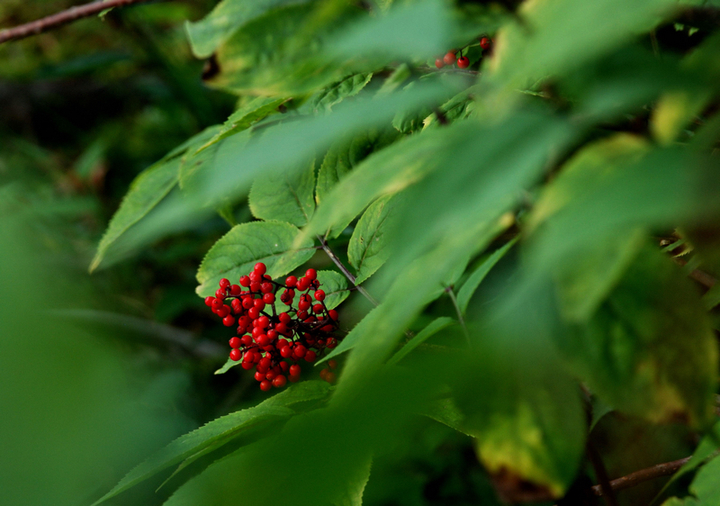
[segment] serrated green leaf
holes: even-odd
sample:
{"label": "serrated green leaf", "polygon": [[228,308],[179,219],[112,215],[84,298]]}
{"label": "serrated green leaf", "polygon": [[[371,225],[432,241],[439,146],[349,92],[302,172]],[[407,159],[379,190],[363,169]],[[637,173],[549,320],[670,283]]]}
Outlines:
{"label": "serrated green leaf", "polygon": [[333,106],[341,102],[346,99],[356,95],[365,88],[372,78],[373,73],[362,73],[350,75],[344,78],[319,91],[308,100],[308,105],[314,113],[329,112]]}
{"label": "serrated green leaf", "polygon": [[275,95],[300,94],[313,91],[329,84],[352,72],[350,65],[330,58],[325,46],[331,43],[331,35],[337,32],[338,28],[349,23],[361,15],[361,10],[344,2],[320,1],[287,3],[266,12],[243,25],[242,29],[235,31],[218,49],[216,55],[220,72],[206,82],[236,93],[248,93],[258,95]]}
{"label": "serrated green leaf", "polygon": [[181,160],[177,157],[186,151],[191,151],[206,141],[216,133],[219,127],[213,126],[202,131],[172,150],[159,161],[138,175],[131,184],[119,208],[111,220],[100,242],[95,256],[89,268],[90,273],[100,265],[107,254],[109,249],[128,229],[141,220],[173,189],[178,182]]}
{"label": "serrated green leaf", "polygon": [[227,137],[231,136],[248,128],[253,124],[278,111],[278,108],[288,99],[278,98],[257,97],[247,104],[234,112],[219,129],[219,130],[214,136],[198,149],[198,151],[205,149]]}
{"label": "serrated green leaf", "polygon": [[313,242],[309,240],[303,242],[297,250],[292,248],[299,229],[288,223],[278,222],[251,222],[234,227],[212,246],[203,260],[197,274],[199,285],[195,291],[203,298],[214,293],[220,279],[227,278],[234,280],[251,271],[257,262],[264,262],[267,267],[267,274],[274,278],[284,275],[305,262],[314,254]]}
{"label": "serrated green leaf", "polygon": [[387,361],[388,365],[392,365],[398,362],[418,346],[441,330],[454,323],[454,319],[447,317],[439,317],[429,324],[409,341]]}
{"label": "serrated green leaf", "polygon": [[326,293],[326,297],[324,301],[325,305],[328,309],[334,309],[348,297],[350,292],[347,288],[347,278],[341,274],[334,271],[327,271],[323,270],[317,272],[317,278],[320,282],[322,290]]}
{"label": "serrated green leaf", "polygon": [[212,12],[200,21],[186,23],[186,29],[193,53],[199,58],[207,58],[237,30],[252,21],[272,10],[285,5],[296,5],[310,2],[310,0],[258,0],[251,2],[240,0],[223,0],[215,6]]}
{"label": "serrated green leaf", "polygon": [[390,253],[385,240],[385,234],[388,230],[392,230],[393,204],[393,196],[386,196],[379,199],[371,205],[368,208],[360,219],[352,234],[348,247],[348,258],[351,265],[356,269],[357,275],[355,283],[359,284],[367,279],[385,263]]}
{"label": "serrated green leaf", "polygon": [[99,504],[140,483],[173,465],[183,462],[187,466],[186,459],[195,460],[201,456],[228,443],[251,429],[292,416],[295,412],[290,407],[304,402],[322,399],[327,395],[331,388],[327,383],[320,381],[306,381],[290,387],[255,406],[219,418],[175,440],[129,472],[113,489],[97,501],[92,506]]}
{"label": "serrated green leaf", "polygon": [[372,459],[368,458],[366,463],[360,463],[350,479],[348,486],[341,496],[333,502],[333,506],[362,506],[363,502],[363,494],[368,481],[369,481],[372,465]]}
{"label": "serrated green leaf", "polygon": [[98,249],[89,269],[91,273],[100,265],[108,250],[119,237],[151,211],[177,184],[180,165],[180,159],[174,158],[169,161],[157,163],[144,171],[133,181],[118,210],[113,217],[102,239],[98,245]]}
{"label": "serrated green leaf", "polygon": [[242,433],[265,423],[291,416],[294,412],[287,407],[267,405],[262,403],[257,406],[221,417],[192,432],[180,437],[133,469],[110,491],[92,505],[98,505],[166,469],[177,464],[209,447],[213,449],[225,444]]}
{"label": "serrated green leaf", "polygon": [[254,216],[259,219],[284,221],[299,226],[305,225],[311,218],[315,208],[314,192],[315,186],[315,159],[311,162],[303,164],[308,168],[297,170],[291,170],[269,175],[262,175],[255,180],[249,195],[249,206]]}
{"label": "serrated green leaf", "polygon": [[[211,177],[210,174],[217,171],[218,167],[229,162],[226,152],[236,152],[245,148],[250,141],[251,131],[246,129],[234,135],[229,136],[198,150],[189,150],[182,158],[179,177],[180,187],[185,191],[192,191],[205,178]],[[225,200],[224,204],[229,203]]]}
{"label": "serrated green leaf", "polygon": [[377,91],[376,96],[381,97],[390,94],[395,91],[411,77],[412,73],[409,66],[405,63],[403,63],[396,67],[383,83],[379,90]]}
{"label": "serrated green leaf", "polygon": [[457,299],[459,308],[462,314],[465,314],[468,305],[472,296],[481,282],[482,282],[489,272],[517,241],[517,238],[515,238],[491,254],[483,263],[479,265],[462,286],[458,293]]}

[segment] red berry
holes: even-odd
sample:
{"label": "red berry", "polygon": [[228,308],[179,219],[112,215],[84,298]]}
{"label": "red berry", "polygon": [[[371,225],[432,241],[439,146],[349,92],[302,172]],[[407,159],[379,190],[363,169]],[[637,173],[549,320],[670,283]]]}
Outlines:
{"label": "red berry", "polygon": [[294,276],[290,276],[286,278],[285,283],[287,287],[292,288],[296,286],[297,284],[297,278]]}
{"label": "red berry", "polygon": [[313,306],[313,310],[315,313],[319,313],[323,312],[324,308],[325,307],[321,304],[316,304],[314,305]]}
{"label": "red berry", "polygon": [[262,274],[261,274],[256,271],[252,271],[254,272],[249,273],[249,276],[251,283],[260,283],[264,280]]}
{"label": "red berry", "polygon": [[230,287],[231,284],[229,280],[225,278],[223,278],[219,281],[219,285],[222,290],[225,290]]}
{"label": "red berry", "polygon": [[285,376],[283,375],[278,375],[273,379],[272,383],[274,387],[279,388],[284,387],[287,381]]}
{"label": "red berry", "polygon": [[289,381],[294,383],[299,381],[300,377],[301,376],[292,376],[292,375],[288,377],[288,379]]}
{"label": "red berry", "polygon": [[305,355],[304,358],[307,362],[313,362],[316,360],[317,356],[316,352],[312,350],[308,350]]}
{"label": "red berry", "polygon": [[224,300],[225,296],[225,291],[222,289],[218,289],[215,293],[216,298],[220,300],[220,301]]}
{"label": "red berry", "polygon": [[287,372],[289,368],[289,364],[286,362],[282,361],[279,365],[282,372]]}
{"label": "red berry", "polygon": [[215,311],[218,316],[222,318],[224,318],[229,315],[230,311],[230,308],[226,306],[222,306],[221,308],[216,311]]}
{"label": "red berry", "polygon": [[328,315],[333,321],[337,321],[339,316],[337,311],[333,309],[332,309],[328,311]]}
{"label": "red berry", "polygon": [[304,299],[301,299],[298,304],[298,309],[301,311],[306,311],[310,308],[311,304],[310,302]]}
{"label": "red berry", "polygon": [[251,281],[250,288],[251,291],[254,292],[259,292],[261,289],[261,283],[258,281]]}
{"label": "red berry", "polygon": [[329,338],[326,343],[326,346],[331,349],[335,348],[337,346],[337,342],[336,339],[332,338]]}
{"label": "red berry", "polygon": [[272,283],[268,282],[264,282],[262,283],[261,284],[261,292],[265,294],[269,293],[273,291],[273,287]]}
{"label": "red berry", "polygon": [[307,348],[300,344],[298,346],[297,344],[293,351],[293,356],[297,357],[299,359],[303,358],[307,352]]}
{"label": "red berry", "polygon": [[265,264],[261,262],[259,262],[255,264],[254,268],[254,272],[258,273],[261,276],[265,274],[267,270]]}
{"label": "red berry", "polygon": [[318,301],[322,301],[324,300],[326,295],[324,291],[322,290],[316,290],[314,296],[314,298]]}
{"label": "red berry", "polygon": [[239,285],[235,284],[232,284],[230,288],[230,294],[234,296],[238,296],[242,293],[242,289]]}
{"label": "red berry", "polygon": [[444,62],[443,60],[438,58],[438,59],[435,60],[435,64],[436,68],[440,69],[441,68],[444,66]]}
{"label": "red berry", "polygon": [[299,365],[295,364],[289,367],[289,374],[292,376],[299,376],[301,373],[301,368]]}
{"label": "red berry", "polygon": [[242,304],[243,308],[248,309],[252,308],[254,305],[254,300],[249,296],[245,296],[242,300]]}
{"label": "red berry", "polygon": [[241,366],[244,370],[248,370],[252,368],[253,367],[253,363],[251,362],[247,362],[243,361],[241,364]]}
{"label": "red berry", "polygon": [[256,371],[254,375],[254,377],[257,381],[261,382],[266,379],[264,374],[258,371]]}
{"label": "red berry", "polygon": [[254,302],[254,307],[261,311],[265,308],[265,302],[261,299],[255,299]]}
{"label": "red berry", "polygon": [[213,298],[212,303],[211,301],[211,306],[213,309],[214,310],[220,309],[223,305],[223,301],[221,299],[217,298]]}
{"label": "red berry", "polygon": [[492,44],[492,40],[488,37],[484,37],[480,39],[480,47],[484,50],[486,50],[490,48]]}
{"label": "red berry", "polygon": [[307,278],[311,281],[316,279],[317,277],[317,273],[315,269],[310,268],[310,269],[307,270],[305,276]]}
{"label": "red berry", "polygon": [[298,311],[297,315],[296,315],[298,319],[303,320],[305,320],[308,316],[308,315],[307,311],[303,310],[299,311]]}
{"label": "red berry", "polygon": [[443,58],[444,63],[447,65],[452,65],[455,61],[455,52],[453,51],[449,51]]}
{"label": "red berry", "polygon": [[255,307],[250,307],[252,308],[248,309],[248,316],[252,319],[257,319],[260,313],[260,311]]}
{"label": "red berry", "polygon": [[230,352],[229,356],[231,360],[235,361],[239,361],[241,357],[241,353],[239,349],[233,348]]}
{"label": "red berry", "polygon": [[277,331],[275,330],[269,330],[266,335],[270,341],[274,341],[278,336],[279,335]]}
{"label": "red berry", "polygon": [[252,344],[252,340],[251,336],[247,335],[243,335],[240,340],[244,346],[248,346]]}
{"label": "red berry", "polygon": [[263,391],[268,391],[272,388],[272,384],[271,382],[267,380],[263,380],[260,384],[260,389]]}
{"label": "red berry", "polygon": [[261,347],[267,347],[270,342],[267,335],[265,334],[260,334],[256,339],[256,343]]}
{"label": "red berry", "polygon": [[241,347],[242,343],[240,338],[236,337],[232,337],[229,341],[229,343],[230,347],[236,349]]}
{"label": "red berry", "polygon": [[286,324],[282,323],[279,323],[275,325],[275,329],[278,333],[283,334],[287,331],[287,327]]}
{"label": "red berry", "polygon": [[335,369],[337,366],[337,361],[333,359],[328,361],[328,365],[331,369]]}
{"label": "red berry", "polygon": [[215,297],[209,296],[205,298],[205,302],[206,306],[212,307],[213,302],[217,299],[213,298]]}
{"label": "red berry", "polygon": [[251,282],[250,277],[246,275],[239,277],[239,284],[245,287],[249,287]]}
{"label": "red berry", "polygon": [[459,68],[463,69],[468,67],[470,63],[468,58],[466,57],[461,57],[457,59],[457,64]]}
{"label": "red berry", "polygon": [[320,378],[324,380],[326,379],[326,374],[330,372],[328,369],[322,369],[320,372]]}
{"label": "red berry", "polygon": [[284,312],[282,313],[280,313],[278,317],[280,321],[281,322],[286,324],[291,321],[292,318],[291,317],[288,313]]}
{"label": "red berry", "polygon": [[334,383],[336,379],[336,376],[334,372],[328,371],[326,374],[324,379],[329,383]]}
{"label": "red berry", "polygon": [[293,354],[293,350],[289,347],[291,346],[285,346],[280,349],[280,353],[283,358],[290,358]]}
{"label": "red berry", "polygon": [[301,278],[297,283],[296,288],[300,291],[306,291],[309,286],[309,282],[305,278]]}

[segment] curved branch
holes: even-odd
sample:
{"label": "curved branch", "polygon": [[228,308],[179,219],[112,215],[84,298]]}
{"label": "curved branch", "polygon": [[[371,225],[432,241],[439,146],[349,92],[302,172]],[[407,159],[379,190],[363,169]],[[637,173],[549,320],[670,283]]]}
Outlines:
{"label": "curved branch", "polygon": [[146,2],[151,0],[100,0],[80,6],[72,7],[68,9],[32,22],[15,27],[0,30],[0,44],[13,40],[17,40],[41,33],[80,19],[94,15],[111,8]]}
{"label": "curved branch", "polygon": [[[636,471],[628,475],[611,481],[610,486],[613,491],[632,487],[642,482],[659,477],[671,475],[673,474],[692,458],[690,457],[685,458],[656,465],[649,468]],[[593,495],[600,496],[604,495],[599,484],[592,487]]]}

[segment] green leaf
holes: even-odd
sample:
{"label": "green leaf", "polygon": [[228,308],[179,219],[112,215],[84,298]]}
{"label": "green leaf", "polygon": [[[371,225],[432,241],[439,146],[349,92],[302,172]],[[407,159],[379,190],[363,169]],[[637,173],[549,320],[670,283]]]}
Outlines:
{"label": "green leaf", "polygon": [[174,465],[182,462],[184,466],[203,455],[224,445],[258,427],[288,418],[296,413],[290,407],[304,402],[322,399],[329,393],[330,387],[327,383],[320,381],[304,381],[287,389],[252,407],[216,419],[193,431],[178,438],[151,456],[132,470],[110,491],[92,505],[97,505],[142,482],[162,471]]}
{"label": "green leaf", "polygon": [[720,462],[720,458],[716,457],[700,469],[690,486],[690,491],[694,497],[687,497],[682,500],[675,498],[671,498],[662,505],[665,506],[701,506],[718,504],[720,500]]}
{"label": "green leaf", "polygon": [[364,491],[370,476],[372,464],[372,459],[368,459],[365,464],[359,465],[351,478],[347,488],[340,497],[333,502],[333,506],[362,506],[363,502],[362,500]]}
{"label": "green leaf", "polygon": [[[229,136],[214,143],[209,143],[197,150],[189,150],[182,158],[180,169],[180,188],[187,192],[192,191],[202,182],[203,178],[209,177],[211,173],[217,172],[218,168],[229,162],[227,152],[236,152],[245,148],[250,141],[251,131],[246,129],[234,135]],[[226,204],[230,201],[226,200],[222,204]]]}
{"label": "green leaf", "polygon": [[367,279],[384,264],[390,254],[385,239],[385,234],[388,230],[392,231],[393,196],[386,196],[379,199],[369,206],[359,221],[352,234],[348,247],[348,257],[350,264],[357,270],[356,284],[360,284]]}
{"label": "green leaf", "polygon": [[167,468],[180,463],[209,448],[214,450],[238,437],[243,433],[266,423],[291,416],[294,412],[287,407],[267,405],[262,403],[257,406],[236,412],[217,419],[192,432],[180,437],[153,455],[129,472],[114,488],[93,504],[95,506],[144,481]]}
{"label": "green leaf", "polygon": [[316,191],[316,200],[318,204],[325,198],[337,183],[341,180],[354,168],[370,155],[382,149],[396,141],[399,137],[397,133],[391,130],[373,130],[353,136],[352,141],[342,140],[331,147],[325,156],[319,170]]}
{"label": "green leaf", "polygon": [[381,97],[390,94],[395,91],[413,75],[410,68],[405,62],[396,67],[383,83],[379,90],[377,91],[376,96]]}
{"label": "green leaf", "polygon": [[692,285],[675,267],[671,261],[648,245],[630,264],[624,276],[602,304],[587,325],[577,325],[569,334],[558,339],[558,345],[571,367],[598,396],[617,409],[658,422],[682,418],[695,426],[703,426],[712,416],[712,402],[717,366],[717,347],[709,320]]}
{"label": "green leaf", "polygon": [[252,222],[235,226],[210,249],[201,264],[197,274],[199,285],[196,291],[202,298],[213,294],[220,279],[224,278],[237,279],[251,271],[256,262],[264,262],[267,267],[267,274],[274,278],[284,275],[305,262],[314,254],[313,242],[309,240],[303,242],[296,250],[292,247],[299,230],[291,224],[280,222]]}
{"label": "green leaf", "polygon": [[284,221],[299,226],[305,225],[312,216],[315,208],[314,194],[315,184],[315,159],[308,163],[304,163],[305,169],[297,170],[290,170],[273,174],[259,176],[254,182],[249,195],[249,206],[254,216],[259,219]]}
{"label": "green leaf", "polygon": [[252,100],[251,102],[232,113],[216,134],[197,150],[200,151],[232,135],[242,131],[248,128],[253,124],[278,111],[279,107],[289,99],[275,98],[259,97]]}
{"label": "green leaf", "polygon": [[356,95],[365,88],[372,78],[373,73],[362,73],[350,75],[319,91],[308,100],[308,105],[314,113],[329,112],[333,106],[341,102],[346,99]]}
{"label": "green leaf", "polygon": [[126,231],[150,212],[177,184],[180,162],[177,157],[168,161],[161,161],[142,172],[132,183],[119,208],[111,220],[109,225],[98,246],[97,251],[89,269],[91,273],[100,265],[108,250]]}
{"label": "green leaf", "polygon": [[265,12],[234,32],[218,49],[216,55],[220,72],[206,82],[235,93],[271,96],[302,94],[324,87],[355,70],[351,68],[350,62],[338,61],[329,56],[326,46],[332,43],[331,36],[361,14],[361,10],[344,2],[325,1],[321,2],[292,2]]}
{"label": "green leaf", "polygon": [[239,361],[235,361],[229,358],[228,358],[225,364],[219,369],[218,369],[213,373],[216,375],[224,374],[228,371],[233,367],[241,364],[243,362]]}
{"label": "green leaf", "polygon": [[215,6],[212,12],[200,21],[192,23],[187,21],[186,28],[192,50],[197,58],[207,58],[236,31],[240,28],[270,11],[284,5],[294,5],[307,3],[311,0],[258,0],[250,2],[242,0],[223,0]]}
{"label": "green leaf", "polygon": [[[504,495],[515,503],[525,494],[535,491],[542,495],[558,498],[565,493],[576,476],[584,452],[585,432],[585,419],[575,383],[570,377],[559,374],[560,364],[542,363],[543,371],[536,370],[528,372],[533,366],[522,361],[510,360],[506,362],[485,363],[485,373],[473,390],[477,395],[459,404],[468,408],[468,402],[472,402],[472,409],[465,423],[475,433],[480,434],[475,444],[480,460],[491,475],[507,479]],[[508,375],[508,371],[516,371],[524,367],[524,372]],[[518,486],[518,479],[524,483]]]}
{"label": "green leaf", "polygon": [[663,487],[653,500],[651,506],[657,502],[670,487],[682,477],[694,471],[703,464],[710,458],[716,456],[720,448],[720,422],[716,422],[712,428],[702,439],[693,453],[692,458],[681,467]]}
{"label": "green leaf", "polygon": [[390,288],[384,301],[368,313],[352,330],[331,353],[317,363],[321,363],[339,354],[354,348],[355,352],[350,357],[360,359],[348,362],[343,374],[344,381],[351,377],[357,389],[363,376],[382,363],[390,354],[399,336],[414,319],[425,305],[433,300],[428,296],[434,293],[438,296],[443,293],[443,289],[437,290],[456,272],[458,263],[467,259],[472,252],[487,245],[496,232],[496,218],[480,221],[476,220],[471,227],[439,244],[432,250],[423,255],[410,264],[399,274]]}
{"label": "green leaf", "polygon": [[446,317],[440,317],[435,319],[409,341],[387,361],[388,365],[392,365],[398,362],[418,346],[441,330],[456,322],[452,318]]}
{"label": "green leaf", "polygon": [[465,314],[468,305],[477,288],[491,270],[497,263],[509,250],[517,241],[517,237],[494,252],[481,263],[465,282],[459,291],[457,296],[458,306],[462,314]]}
{"label": "green leaf", "polygon": [[326,295],[324,302],[328,309],[332,309],[336,307],[348,297],[350,292],[347,287],[347,281],[346,277],[339,273],[334,271],[327,271],[323,270],[317,272],[317,278],[320,282],[322,289]]}
{"label": "green leaf", "polygon": [[[489,60],[489,72],[484,76],[488,83],[499,85],[509,92],[514,89],[550,76],[557,76],[577,68],[588,61],[610,51],[637,36],[637,32],[651,29],[661,19],[661,15],[676,5],[675,0],[638,0],[629,4],[623,0],[600,0],[589,3],[578,3],[573,0],[536,0],[523,3],[518,13],[517,21],[506,25],[497,36],[493,58]],[[562,40],[558,43],[558,34],[562,34]],[[616,13],[608,17],[609,12]]]}

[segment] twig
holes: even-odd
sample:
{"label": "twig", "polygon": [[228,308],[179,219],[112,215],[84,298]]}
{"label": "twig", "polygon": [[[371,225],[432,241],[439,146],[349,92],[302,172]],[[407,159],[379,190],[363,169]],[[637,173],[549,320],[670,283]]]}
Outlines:
{"label": "twig", "polygon": [[460,309],[452,286],[445,287],[445,292],[449,295],[457,314],[458,320],[463,330],[463,332],[468,343],[469,346],[471,343],[470,337],[463,317]]}
{"label": "twig", "polygon": [[[695,269],[688,274],[690,278],[704,286],[709,289],[714,287],[717,284],[717,280],[711,275],[705,272],[698,269]],[[676,257],[672,257],[672,260],[677,264],[681,266],[685,266],[688,262],[681,258]]]}
{"label": "twig", "polygon": [[356,278],[344,265],[329,247],[323,237],[318,235],[317,237],[321,244],[322,248],[340,270],[358,291],[366,297],[374,306],[378,307],[379,302],[370,295],[363,287],[356,284]]}
{"label": "twig", "polygon": [[[685,458],[656,465],[649,468],[636,471],[628,475],[611,481],[610,486],[613,491],[632,487],[642,482],[656,478],[673,474],[692,458],[690,456]],[[600,485],[596,485],[591,488],[595,496],[604,496],[604,494]]]}
{"label": "twig", "polygon": [[17,40],[41,33],[71,22],[100,13],[105,10],[137,3],[147,2],[151,0],[100,0],[80,6],[76,6],[38,20],[15,27],[0,30],[0,44],[12,40]]}
{"label": "twig", "polygon": [[[592,465],[599,483],[599,485],[592,487],[594,493],[603,497],[608,506],[618,506],[618,502],[613,491],[613,488],[609,480],[605,466],[600,456],[593,446],[588,443],[586,451],[587,451],[587,455]],[[598,494],[595,490],[596,486],[601,493]]]}

